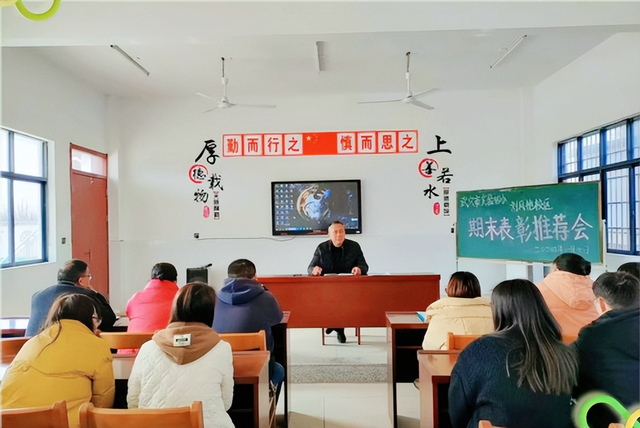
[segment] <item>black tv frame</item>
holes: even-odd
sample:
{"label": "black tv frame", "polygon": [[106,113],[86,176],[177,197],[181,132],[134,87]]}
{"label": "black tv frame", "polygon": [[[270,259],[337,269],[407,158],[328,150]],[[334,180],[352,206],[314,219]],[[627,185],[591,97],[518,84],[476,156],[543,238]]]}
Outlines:
{"label": "black tv frame", "polygon": [[[361,179],[340,179],[338,180],[299,180],[277,181],[271,182],[271,224],[273,236],[292,235],[319,235],[326,234],[329,225],[334,221],[339,220],[345,222],[345,230],[346,234],[362,234],[362,204]],[[278,230],[276,222],[276,187],[279,185],[291,185],[311,185],[316,184],[321,185],[325,184],[332,185],[348,184],[355,185],[357,209],[357,227],[353,227],[348,221],[343,221],[343,217],[339,218],[327,218],[315,227],[312,220],[307,220],[309,223],[309,228],[300,230],[293,229],[287,230]],[[341,213],[338,216],[345,214]]]}

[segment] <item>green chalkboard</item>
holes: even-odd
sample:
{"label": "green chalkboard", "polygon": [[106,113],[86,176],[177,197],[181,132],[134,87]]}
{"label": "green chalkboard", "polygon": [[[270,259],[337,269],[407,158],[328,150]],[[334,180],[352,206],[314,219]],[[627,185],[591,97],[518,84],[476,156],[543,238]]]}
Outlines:
{"label": "green chalkboard", "polygon": [[569,252],[578,254],[593,263],[602,263],[602,243],[599,182],[594,182],[572,183],[457,192],[457,257],[546,262],[551,262],[560,254]]}

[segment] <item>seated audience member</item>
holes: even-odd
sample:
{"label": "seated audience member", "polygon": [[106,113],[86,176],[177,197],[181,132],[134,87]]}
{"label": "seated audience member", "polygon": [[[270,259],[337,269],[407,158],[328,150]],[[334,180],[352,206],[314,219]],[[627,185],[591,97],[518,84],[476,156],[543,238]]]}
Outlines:
{"label": "seated audience member", "polygon": [[[603,314],[595,321],[582,329],[574,345],[578,353],[579,369],[578,384],[574,391],[574,397],[578,398],[585,393],[593,390],[602,391],[614,397],[627,408],[632,408],[640,402],[640,283],[638,279],[624,272],[602,274],[595,280],[593,289],[596,296],[596,306]],[[618,415],[609,411],[609,407],[605,405],[597,405],[588,410],[587,418],[590,428],[607,428],[610,423],[625,423],[617,419]]]}
{"label": "seated audience member", "polygon": [[500,282],[493,291],[491,299],[495,332],[481,337],[471,343],[461,352],[453,369],[449,391],[449,412],[453,428],[477,428],[479,420],[489,420],[494,426],[520,428],[568,428],[572,426],[571,415],[571,392],[576,383],[577,371],[577,361],[574,351],[562,343],[560,330],[536,286],[528,280],[519,279]]}
{"label": "seated audience member", "polygon": [[66,400],[70,426],[76,428],[79,424],[79,407],[86,402],[91,402],[97,407],[112,407],[114,400],[115,384],[112,366],[112,356],[107,343],[96,335],[100,320],[94,300],[83,294],[66,294],[56,299],[51,307],[42,331],[27,341],[16,356],[3,378],[0,390],[2,408],[15,408],[49,406],[58,401]]}
{"label": "seated audience member", "polygon": [[216,310],[213,326],[215,330],[221,333],[234,333],[257,332],[261,330],[265,330],[267,342],[267,348],[271,353],[269,368],[270,379],[277,388],[277,397],[280,390],[281,383],[284,377],[284,368],[276,362],[273,355],[274,349],[274,342],[271,327],[282,321],[283,313],[275,297],[262,285],[256,281],[256,268],[253,262],[246,259],[239,259],[231,263],[228,267],[228,277],[224,282],[224,286],[217,295]]}
{"label": "seated audience member", "polygon": [[640,262],[629,262],[621,265],[617,270],[617,272],[624,272],[630,274],[636,278],[636,279],[640,279]]}
{"label": "seated audience member", "polygon": [[595,299],[592,288],[594,283],[589,276],[591,269],[591,263],[575,253],[563,253],[554,260],[551,271],[538,286],[543,297],[550,311],[560,326],[562,335],[577,336],[581,328],[599,317],[594,303]]}
{"label": "seated audience member", "polygon": [[447,297],[438,300],[427,307],[425,320],[429,325],[422,344],[423,349],[429,350],[447,349],[447,338],[448,332],[460,335],[480,335],[493,332],[493,322],[490,301],[481,297],[481,288],[477,277],[469,272],[455,272],[451,277],[446,289]]}
{"label": "seated audience member", "polygon": [[164,328],[168,325],[171,314],[171,310],[174,298],[178,290],[177,281],[177,270],[171,263],[158,263],[153,266],[151,273],[151,279],[142,291],[135,293],[127,303],[126,312],[129,322],[127,329],[130,332],[154,332]]}
{"label": "seated audience member", "polygon": [[230,428],[234,426],[227,412],[233,401],[233,364],[231,347],[211,327],[214,318],[215,290],[204,283],[194,282],[186,285],[179,290],[174,300],[170,322],[166,328],[155,333],[152,340],[143,344],[135,360],[129,380],[127,400],[129,408],[166,408],[188,406],[194,401],[202,401],[205,428]]}
{"label": "seated audience member", "polygon": [[83,260],[73,259],[66,262],[63,267],[59,270],[57,276],[58,284],[49,287],[36,293],[32,296],[30,317],[26,331],[26,336],[33,336],[40,330],[54,301],[61,295],[70,293],[87,295],[92,298],[95,302],[98,314],[102,320],[100,327],[102,331],[107,331],[111,330],[116,320],[116,316],[105,297],[95,290],[91,285],[91,280],[92,276],[89,272],[88,266]]}

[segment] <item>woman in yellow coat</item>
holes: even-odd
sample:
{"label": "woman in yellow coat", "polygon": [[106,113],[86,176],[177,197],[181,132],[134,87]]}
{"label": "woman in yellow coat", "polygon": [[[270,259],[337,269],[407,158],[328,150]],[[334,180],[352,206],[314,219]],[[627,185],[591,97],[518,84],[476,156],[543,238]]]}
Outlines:
{"label": "woman in yellow coat", "polygon": [[96,407],[112,407],[115,391],[115,384],[112,366],[112,357],[107,343],[96,335],[100,321],[91,298],[78,294],[61,295],[54,303],[42,331],[25,343],[6,372],[0,387],[2,408],[16,408],[49,406],[58,401],[65,400],[67,404],[70,427],[77,427],[79,423],[78,411],[81,404],[91,401]]}

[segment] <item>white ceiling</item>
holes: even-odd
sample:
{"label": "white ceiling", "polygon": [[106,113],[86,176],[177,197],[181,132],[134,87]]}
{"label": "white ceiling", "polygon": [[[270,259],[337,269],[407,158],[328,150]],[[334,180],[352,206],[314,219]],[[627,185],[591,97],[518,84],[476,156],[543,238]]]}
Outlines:
{"label": "white ceiling", "polygon": [[[419,92],[435,87],[445,90],[495,89],[533,86],[556,72],[615,33],[640,31],[640,1],[612,2],[429,2],[298,2],[142,1],[86,1],[63,0],[58,13],[47,21],[34,22],[23,18],[13,6],[2,8],[2,49],[27,49],[73,74],[106,94],[137,97],[168,96],[191,96],[198,91],[221,97],[220,57],[227,57],[226,68],[231,102],[247,103],[268,101],[275,104],[284,96],[312,94],[354,94],[364,100],[380,98],[380,94],[404,95],[405,89],[406,52],[411,51],[412,90]],[[528,36],[508,57],[493,69],[488,68],[502,51],[524,34]],[[116,43],[151,73],[148,77],[109,46]],[[318,72],[316,62],[316,41],[323,41],[326,70]],[[25,4],[35,12],[46,10],[51,2]]]}

